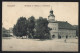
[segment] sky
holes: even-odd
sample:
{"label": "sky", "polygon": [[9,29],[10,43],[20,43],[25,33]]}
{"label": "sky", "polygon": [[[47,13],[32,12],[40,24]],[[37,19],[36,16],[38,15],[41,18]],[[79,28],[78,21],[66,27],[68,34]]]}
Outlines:
{"label": "sky", "polygon": [[51,9],[52,6],[53,13],[55,16],[55,20],[60,21],[66,21],[71,24],[74,25],[78,25],[78,2],[2,2],[2,23],[3,23],[2,27],[6,27],[4,28],[8,29],[14,26],[14,23],[15,25],[17,21],[20,17],[24,16],[22,17],[26,17],[27,20],[30,16],[34,16],[37,20],[39,17],[47,18],[48,18],[48,17],[50,13],[49,13]]}

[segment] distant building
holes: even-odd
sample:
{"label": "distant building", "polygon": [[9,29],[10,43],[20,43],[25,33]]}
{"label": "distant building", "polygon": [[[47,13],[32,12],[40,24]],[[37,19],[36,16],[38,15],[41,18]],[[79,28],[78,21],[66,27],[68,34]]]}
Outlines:
{"label": "distant building", "polygon": [[6,30],[3,26],[2,29],[2,37],[9,37],[10,35],[9,30]]}
{"label": "distant building", "polygon": [[12,37],[13,35],[13,28],[9,28],[9,32]]}
{"label": "distant building", "polygon": [[10,28],[8,29],[10,30],[8,30],[3,27],[2,28],[2,37],[8,37],[13,36],[13,31],[12,30],[14,29]]}
{"label": "distant building", "polygon": [[76,31],[75,27],[74,27],[69,23],[66,21],[55,21],[55,17],[53,13],[53,12],[52,8],[50,11],[50,15],[48,17],[48,23],[49,21],[48,27],[52,28],[52,30],[50,32],[51,38],[65,38],[67,36],[69,38],[75,37],[76,35]]}

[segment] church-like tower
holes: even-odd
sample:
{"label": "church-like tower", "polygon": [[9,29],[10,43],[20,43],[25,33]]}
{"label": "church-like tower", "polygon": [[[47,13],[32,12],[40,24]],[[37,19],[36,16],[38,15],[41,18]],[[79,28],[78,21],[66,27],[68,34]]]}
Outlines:
{"label": "church-like tower", "polygon": [[55,16],[54,16],[52,8],[51,7],[50,14],[48,17],[48,21],[50,22],[54,22],[55,20]]}
{"label": "church-like tower", "polygon": [[48,17],[48,23],[49,21],[48,27],[52,29],[51,31],[50,29],[50,37],[51,39],[56,37],[57,39],[58,35],[58,23],[55,23],[55,16],[54,16],[52,8],[51,7],[50,14]]}

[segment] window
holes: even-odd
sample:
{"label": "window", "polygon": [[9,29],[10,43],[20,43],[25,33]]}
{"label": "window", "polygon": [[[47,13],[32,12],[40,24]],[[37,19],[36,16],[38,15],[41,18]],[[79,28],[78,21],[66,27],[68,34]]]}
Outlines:
{"label": "window", "polygon": [[54,30],[56,30],[56,28],[51,28]]}

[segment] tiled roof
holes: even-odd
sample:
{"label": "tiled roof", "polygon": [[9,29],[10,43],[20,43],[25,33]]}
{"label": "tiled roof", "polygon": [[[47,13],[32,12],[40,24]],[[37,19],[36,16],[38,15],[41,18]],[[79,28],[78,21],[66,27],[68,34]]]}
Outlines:
{"label": "tiled roof", "polygon": [[76,28],[72,26],[72,25],[67,22],[61,21],[56,21],[52,23],[58,23],[59,30],[60,29],[76,29]]}

